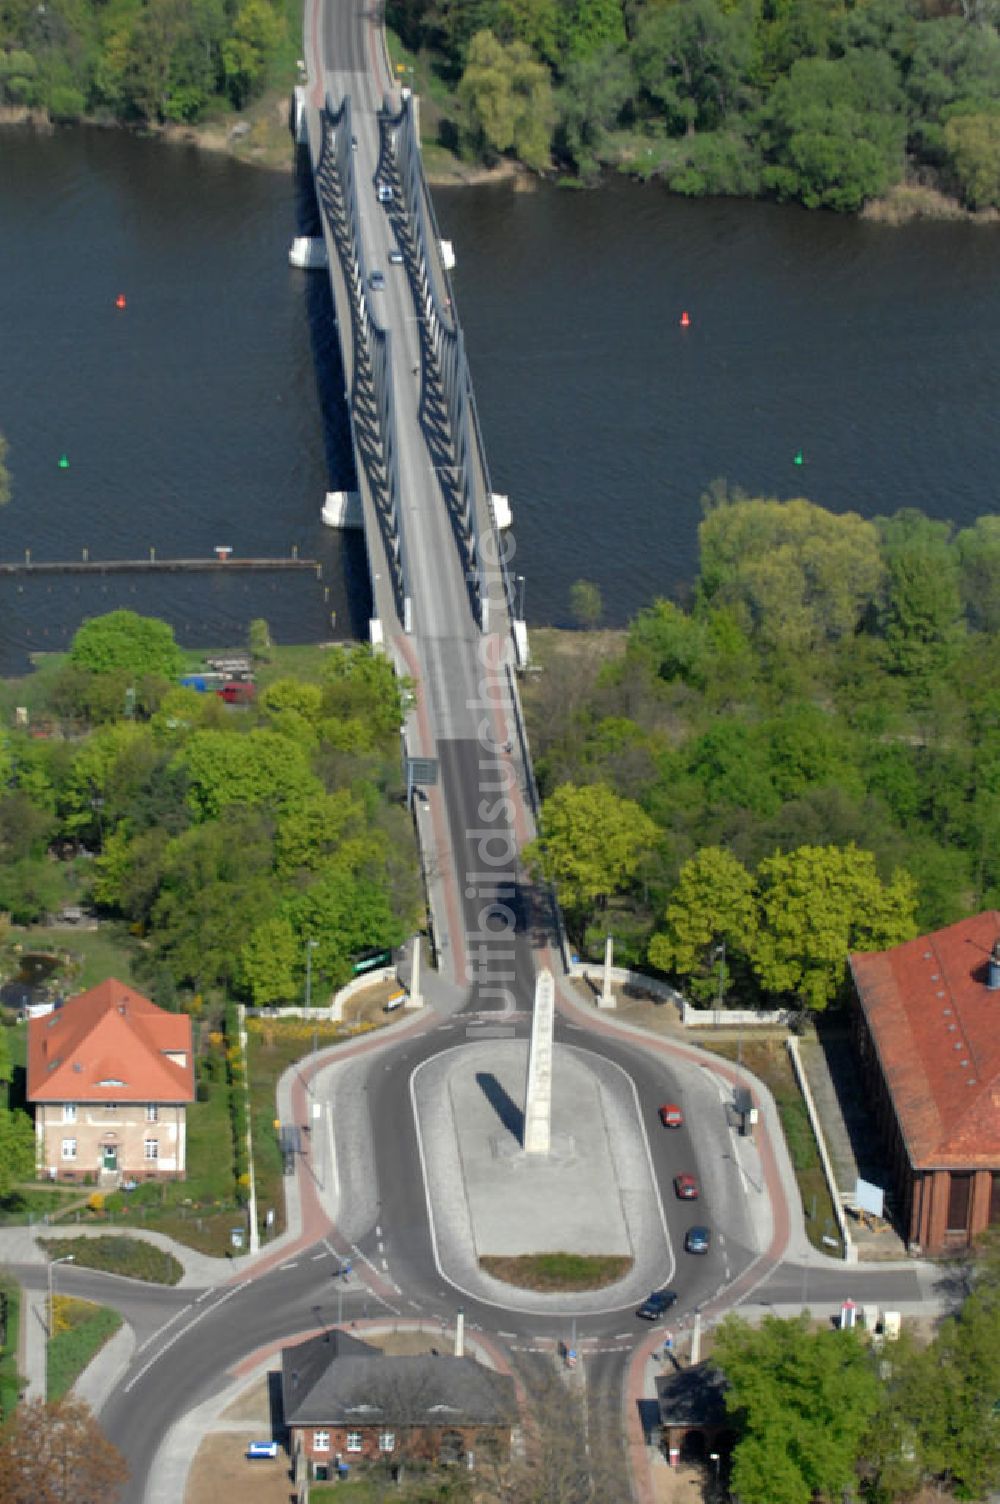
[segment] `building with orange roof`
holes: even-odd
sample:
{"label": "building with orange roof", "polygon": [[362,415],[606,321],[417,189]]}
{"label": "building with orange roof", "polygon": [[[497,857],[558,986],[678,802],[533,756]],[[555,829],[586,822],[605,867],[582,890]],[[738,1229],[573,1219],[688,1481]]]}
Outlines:
{"label": "building with orange roof", "polygon": [[186,1107],[195,1097],[191,1018],[167,1012],[113,977],[28,1024],[27,1098],[34,1105],[38,1169],[46,1178],[80,1180],[90,1176],[98,1184],[115,1185],[130,1179],[184,1177],[186,1160]]}
{"label": "building with orange roof", "polygon": [[880,953],[852,954],[849,959],[856,992],[855,1037],[871,1107],[892,1167],[897,1221],[911,1251],[937,1255],[965,1247],[991,1224],[1000,1223],[1000,912],[991,910]]}

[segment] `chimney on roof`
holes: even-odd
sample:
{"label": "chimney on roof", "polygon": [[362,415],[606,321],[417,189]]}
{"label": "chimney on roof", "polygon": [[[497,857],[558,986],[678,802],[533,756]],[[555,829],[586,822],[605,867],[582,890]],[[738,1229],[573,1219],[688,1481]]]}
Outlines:
{"label": "chimney on roof", "polygon": [[994,944],[989,958],[988,967],[987,986],[988,990],[1000,990],[1000,938]]}
{"label": "chimney on roof", "polygon": [[122,999],[118,1006],[119,1015],[125,1016],[127,1011],[127,999]]}

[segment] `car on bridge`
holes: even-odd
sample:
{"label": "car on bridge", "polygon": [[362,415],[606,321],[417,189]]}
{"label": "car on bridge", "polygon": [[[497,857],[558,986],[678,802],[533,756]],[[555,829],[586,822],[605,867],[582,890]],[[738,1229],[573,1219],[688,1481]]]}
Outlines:
{"label": "car on bridge", "polygon": [[683,1124],[683,1115],[680,1107],[675,1104],[664,1104],[659,1109],[659,1118],[664,1127],[673,1128],[680,1128]]}
{"label": "car on bridge", "polygon": [[404,257],[402,251],[397,247],[393,247],[389,252],[389,262],[393,265],[402,265],[404,261]]}
{"label": "car on bridge", "polygon": [[686,1235],[684,1245],[686,1253],[702,1255],[707,1254],[710,1246],[711,1232],[708,1227],[700,1225],[690,1227]]}
{"label": "car on bridge", "polygon": [[393,197],[393,190],[391,185],[384,183],[378,183],[376,188],[378,201],[384,204],[392,201]]}
{"label": "car on bridge", "polygon": [[699,1187],[696,1177],[689,1173],[681,1173],[674,1177],[673,1185],[678,1199],[687,1200],[699,1199]]}
{"label": "car on bridge", "polygon": [[653,1321],[657,1320],[669,1310],[677,1301],[677,1295],[673,1290],[661,1289],[653,1291],[636,1311],[636,1316],[642,1319]]}
{"label": "car on bridge", "polygon": [[386,285],[384,272],[378,270],[373,270],[369,277],[369,288],[373,291],[383,291]]}

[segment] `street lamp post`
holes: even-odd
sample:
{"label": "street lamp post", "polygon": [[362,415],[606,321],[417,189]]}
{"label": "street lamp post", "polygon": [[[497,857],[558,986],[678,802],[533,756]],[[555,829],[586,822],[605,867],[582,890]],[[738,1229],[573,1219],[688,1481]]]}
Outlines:
{"label": "street lamp post", "polygon": [[713,1491],[717,1499],[719,1495],[719,1488],[720,1456],[719,1452],[710,1452],[709,1459],[713,1465],[714,1471],[714,1487]]}
{"label": "street lamp post", "polygon": [[46,1397],[47,1389],[48,1345],[52,1339],[54,1328],[54,1269],[57,1264],[71,1263],[75,1261],[75,1255],[71,1254],[51,1260],[48,1265],[48,1294],[47,1311],[48,1315],[46,1341]]}
{"label": "street lamp post", "polygon": [[518,614],[517,619],[521,621],[525,621],[524,611],[525,577],[522,573],[516,576],[516,582],[518,589]]}

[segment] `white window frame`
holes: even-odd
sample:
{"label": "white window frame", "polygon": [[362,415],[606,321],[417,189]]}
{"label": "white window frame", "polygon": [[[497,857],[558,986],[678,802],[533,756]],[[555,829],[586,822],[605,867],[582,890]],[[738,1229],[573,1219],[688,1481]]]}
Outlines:
{"label": "white window frame", "polygon": [[77,1104],[73,1103],[64,1103],[62,1120],[63,1124],[74,1124],[77,1120]]}
{"label": "white window frame", "polygon": [[313,1452],[329,1452],[330,1448],[330,1433],[326,1430],[315,1430],[313,1433]]}
{"label": "white window frame", "polygon": [[158,1122],[158,1104],[146,1104],[146,1123],[154,1123]]}
{"label": "white window frame", "polygon": [[61,1157],[63,1161],[74,1161],[77,1157],[77,1152],[78,1142],[76,1138],[63,1138],[61,1148]]}
{"label": "white window frame", "polygon": [[395,1449],[396,1441],[395,1432],[391,1430],[384,1430],[379,1433],[379,1450],[383,1453],[392,1453]]}
{"label": "white window frame", "polygon": [[159,1144],[157,1139],[152,1139],[148,1138],[144,1140],[144,1161],[149,1162],[158,1162],[159,1155],[158,1154]]}
{"label": "white window frame", "polygon": [[359,1453],[363,1451],[364,1447],[363,1432],[354,1430],[347,1432],[346,1439],[346,1449],[348,1453]]}

